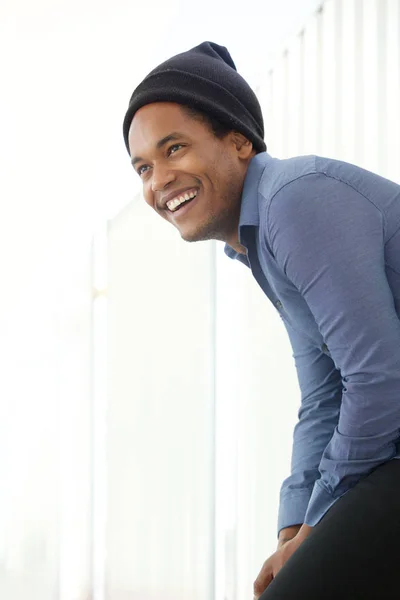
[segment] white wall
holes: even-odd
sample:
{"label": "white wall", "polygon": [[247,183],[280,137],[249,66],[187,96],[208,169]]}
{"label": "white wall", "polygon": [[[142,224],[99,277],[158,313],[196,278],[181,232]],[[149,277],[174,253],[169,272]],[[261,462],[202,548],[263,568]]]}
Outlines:
{"label": "white wall", "polygon": [[400,0],[327,0],[298,36],[293,38],[284,52],[267,74],[261,86],[260,95],[265,114],[267,147],[271,153],[279,157],[315,153],[353,162],[394,180],[399,181],[400,147],[400,117],[398,108],[400,103]]}
{"label": "white wall", "polygon": [[[279,488],[288,468],[291,448],[290,441],[295,421],[299,395],[291,357],[290,343],[282,330],[280,318],[251,275],[243,265],[231,262],[220,251],[217,261],[217,406],[221,415],[219,438],[221,461],[219,468],[220,483],[217,490],[221,520],[219,530],[220,560],[217,564],[218,571],[227,573],[220,583],[222,592],[226,590],[227,598],[234,600],[251,595],[253,583],[263,563],[276,548],[276,534]],[[233,472],[227,487],[221,479],[229,468]],[[233,420],[235,424],[234,438],[230,433],[229,423]],[[227,445],[231,452],[226,451]]]}
{"label": "white wall", "polygon": [[106,597],[113,600],[125,599],[150,600],[162,597],[173,600],[208,600],[213,594],[214,544],[214,354],[213,244],[185,245],[166,222],[156,219],[149,208],[141,199],[125,209],[109,226],[108,291],[108,404],[107,455],[108,459]]}

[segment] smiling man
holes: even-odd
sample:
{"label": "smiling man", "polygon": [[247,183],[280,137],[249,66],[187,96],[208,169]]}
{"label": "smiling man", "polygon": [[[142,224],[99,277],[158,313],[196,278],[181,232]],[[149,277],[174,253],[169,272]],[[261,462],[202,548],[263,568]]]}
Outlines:
{"label": "smiling man", "polygon": [[400,337],[400,185],[353,165],[313,155],[280,160],[266,153],[262,113],[256,95],[238,73],[227,48],[206,42],[170,59],[153,70],[133,92],[123,124],[124,139],[133,167],[142,181],[145,201],[163,218],[172,223],[185,241],[223,240],[226,254],[248,266],[265,294],[279,312],[291,342],[301,393],[301,405],[294,433],[290,476],[282,484],[279,510],[277,551],[265,561],[254,585],[254,597],[261,600],[398,600],[398,566],[400,559],[400,507]]}

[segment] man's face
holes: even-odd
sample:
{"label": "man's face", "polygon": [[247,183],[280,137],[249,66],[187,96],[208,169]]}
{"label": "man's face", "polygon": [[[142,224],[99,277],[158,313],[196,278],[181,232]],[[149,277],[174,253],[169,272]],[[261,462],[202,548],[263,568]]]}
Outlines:
{"label": "man's face", "polygon": [[[159,102],[143,106],[135,115],[129,131],[129,143],[133,166],[143,181],[144,199],[157,213],[176,227],[185,241],[196,241],[214,239],[225,241],[237,238],[242,188],[252,147],[240,134],[229,133],[222,139],[217,138],[207,123],[192,117],[185,112],[179,104]],[[187,198],[178,206],[178,201]]]}

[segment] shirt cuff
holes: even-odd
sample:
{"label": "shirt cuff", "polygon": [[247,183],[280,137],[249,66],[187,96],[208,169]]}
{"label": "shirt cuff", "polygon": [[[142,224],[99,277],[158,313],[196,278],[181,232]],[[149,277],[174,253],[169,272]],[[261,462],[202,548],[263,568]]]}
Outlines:
{"label": "shirt cuff", "polygon": [[289,492],[283,495],[281,498],[278,515],[278,538],[281,529],[295,525],[305,523],[305,516],[310,499],[311,492],[311,488],[298,490],[297,493]]}
{"label": "shirt cuff", "polygon": [[338,499],[346,493],[343,494],[334,498],[319,481],[321,480],[317,480],[314,485],[306,513],[304,523],[312,527],[318,524],[319,522],[331,507],[335,504]]}

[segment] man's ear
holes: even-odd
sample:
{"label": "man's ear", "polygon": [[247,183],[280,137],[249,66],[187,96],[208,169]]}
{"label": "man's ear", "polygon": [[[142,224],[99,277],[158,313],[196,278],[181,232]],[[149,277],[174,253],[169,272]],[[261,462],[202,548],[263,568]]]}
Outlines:
{"label": "man's ear", "polygon": [[253,145],[244,135],[239,132],[233,131],[232,134],[232,140],[234,144],[239,157],[243,159],[247,159],[254,155],[255,153],[253,149]]}

